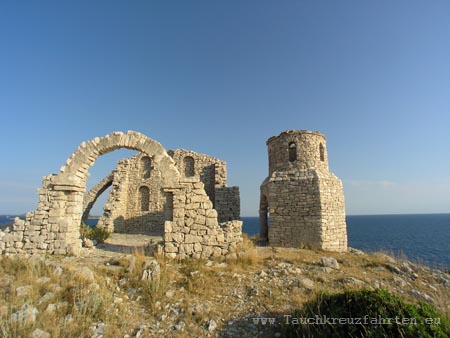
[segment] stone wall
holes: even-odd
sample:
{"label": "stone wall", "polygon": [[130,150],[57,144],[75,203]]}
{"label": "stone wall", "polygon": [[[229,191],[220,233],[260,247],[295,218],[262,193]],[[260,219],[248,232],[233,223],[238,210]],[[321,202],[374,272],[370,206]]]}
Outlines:
{"label": "stone wall", "polygon": [[218,212],[218,218],[219,222],[223,222],[240,219],[240,193],[238,187],[217,187],[215,193],[215,203],[214,207]]}
{"label": "stone wall", "polygon": [[[140,154],[127,159],[121,159],[113,172],[114,178],[111,190],[104,208],[104,214],[99,220],[99,226],[104,226],[110,231],[126,233],[163,233],[164,220],[171,219],[171,211],[174,207],[168,204],[167,194],[163,188],[163,178],[157,162],[153,161],[145,154]],[[144,170],[143,165],[144,160],[148,160],[151,165],[148,171]],[[142,199],[141,189],[147,189],[147,196],[144,202]]]}
{"label": "stone wall", "polygon": [[[318,132],[307,131],[303,130],[291,130],[280,133],[280,135],[269,138],[267,142],[269,159],[269,178],[274,171],[304,170],[312,168],[318,171],[328,171],[328,158],[326,148],[326,141],[325,136]],[[296,150],[296,159],[290,162],[289,155],[289,146],[294,143]],[[320,150],[322,144],[323,150],[323,161],[320,156]]]}
{"label": "stone wall", "polygon": [[236,257],[236,251],[241,246],[242,240],[242,222],[237,220],[221,223],[219,224],[217,220],[217,211],[212,208],[212,204],[208,196],[205,192],[203,183],[194,178],[185,178],[181,181],[183,188],[183,193],[174,195],[174,208],[179,211],[174,212],[174,218],[172,222],[166,220],[165,225],[164,244],[165,242],[164,252],[169,257],[187,258],[188,257],[199,258],[220,257],[218,256]]}
{"label": "stone wall", "polygon": [[[173,219],[173,193],[162,187],[162,175],[157,162],[142,153],[120,162],[114,172],[115,178],[105,209],[104,216],[99,220],[99,224],[106,227],[111,231],[130,233],[164,233],[164,221]],[[219,222],[234,220],[240,220],[240,200],[238,187],[226,187],[226,163],[213,157],[182,149],[167,152],[174,157],[177,168],[183,173],[182,177],[186,177],[185,158],[189,156],[192,166],[188,178],[200,181],[204,184],[206,193],[218,213]],[[149,203],[142,206],[141,190],[144,186],[147,190]]]}
{"label": "stone wall", "polygon": [[274,172],[268,188],[269,212],[270,216],[269,235],[269,242],[271,246],[295,246],[301,243],[313,245],[321,243],[321,227],[319,225],[321,221],[320,195],[318,183],[318,177],[314,171],[306,172],[301,175],[296,175],[296,172],[286,172],[282,173]]}
{"label": "stone wall", "polygon": [[182,149],[178,149],[176,150],[169,150],[168,154],[173,158],[178,169],[182,177],[190,177],[186,175],[185,158],[189,157],[194,160],[194,171],[192,176],[198,176],[201,182],[203,182],[205,186],[205,191],[214,205],[215,197],[215,191],[216,187],[226,186],[227,182],[226,169],[226,164],[225,162],[210,156],[204,154],[200,154],[193,151]]}
{"label": "stone wall", "polygon": [[82,222],[86,223],[89,216],[91,210],[96,201],[101,194],[112,185],[113,180],[114,176],[114,172],[112,172],[87,192],[85,194],[83,200],[83,209]]}
{"label": "stone wall", "polygon": [[128,180],[131,164],[129,159],[120,159],[117,166],[113,171],[113,180],[106,204],[105,203],[103,216],[99,220],[97,226],[106,228],[109,232],[118,232],[122,231],[126,228],[125,217],[127,209],[126,203],[128,196]]}
{"label": "stone wall", "polygon": [[321,194],[321,204],[322,216],[321,221],[323,230],[322,233],[322,247],[324,250],[335,251],[347,251],[347,233],[345,211],[345,206],[343,188],[342,182],[332,173],[327,173],[330,175],[325,175],[323,174],[319,176],[319,190]]}
{"label": "stone wall", "polygon": [[346,251],[347,245],[344,199],[341,181],[328,170],[328,161],[325,136],[317,132],[290,130],[271,138],[267,141],[269,157],[269,176],[261,186],[260,219],[260,237],[268,239],[269,245],[277,246],[300,247],[304,246],[334,251]]}
{"label": "stone wall", "polygon": [[[131,233],[155,232],[163,234],[164,221],[167,220],[168,209],[174,209],[168,204],[167,195],[163,188],[162,174],[157,162],[143,154],[140,154],[129,159],[130,163],[128,175],[128,188],[126,198],[125,228],[117,229],[115,231]],[[146,170],[145,163],[149,163],[149,170]]]}
{"label": "stone wall", "polygon": [[[241,222],[237,221],[218,226],[217,215],[198,177],[194,177],[182,180],[173,160],[159,143],[137,132],[130,131],[126,133],[117,132],[82,143],[67,161],[58,174],[54,174],[44,177],[42,189],[38,189],[39,199],[38,207],[35,211],[27,213],[25,220],[15,219],[12,230],[0,231],[0,254],[40,253],[45,254],[79,254],[81,246],[80,231],[88,170],[99,156],[121,148],[134,149],[151,159],[156,169],[153,176],[166,203],[174,204],[165,208],[163,217],[167,220],[166,226],[174,225],[170,230],[171,235],[179,233],[178,238],[186,239],[188,243],[175,241],[168,237],[166,243],[170,249],[163,249],[170,257],[198,257],[188,251],[191,247],[191,237],[185,235],[199,236],[200,241],[202,257],[216,256],[219,252],[216,247],[220,248],[220,255],[233,255],[241,240]],[[121,160],[113,173],[111,193],[105,207],[104,217],[99,220],[99,225],[114,230],[126,227],[126,217],[129,191],[133,177],[129,178],[133,161],[127,159]],[[150,177],[145,176],[144,183],[151,184],[146,180]],[[178,248],[175,252],[172,247]],[[149,200],[149,205],[154,202]],[[202,229],[197,228],[204,225]]]}
{"label": "stone wall", "polygon": [[[38,208],[34,211],[26,213],[25,220],[19,218],[15,218],[12,229],[7,228],[5,231],[0,231],[0,254],[22,254],[26,253],[31,254],[43,253],[60,254],[77,254],[80,243],[79,225],[81,220],[81,214],[83,199],[83,194],[81,190],[64,191],[58,186],[55,187],[52,183],[56,175],[50,175],[43,178],[43,187],[38,190],[39,199]],[[78,228],[72,227],[74,218],[78,218]]]}
{"label": "stone wall", "polygon": [[179,149],[172,151],[171,149],[168,153],[174,160],[182,176],[186,178],[186,169],[184,165],[184,158],[191,157],[194,161],[195,170],[194,175],[199,177],[200,181],[205,184],[205,190],[218,214],[219,222],[223,222],[227,221],[240,219],[240,195],[238,187],[227,187],[227,167],[225,162],[210,156],[183,149]]}

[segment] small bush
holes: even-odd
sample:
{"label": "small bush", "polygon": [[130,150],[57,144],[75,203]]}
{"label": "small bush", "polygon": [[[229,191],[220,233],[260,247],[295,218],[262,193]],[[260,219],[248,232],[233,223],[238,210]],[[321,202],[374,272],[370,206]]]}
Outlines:
{"label": "small bush", "polygon": [[99,243],[104,243],[107,238],[109,238],[110,234],[110,232],[104,228],[94,227],[95,228],[91,228],[90,239],[97,241]]}
{"label": "small bush", "polygon": [[105,240],[110,237],[110,232],[105,229],[106,228],[95,227],[91,227],[85,223],[83,221],[80,227],[80,237],[82,238],[86,238],[97,241],[99,243],[104,243]]}
{"label": "small bush", "polygon": [[[421,303],[417,305],[405,303],[402,298],[394,295],[383,289],[373,290],[348,291],[332,295],[324,293],[319,294],[316,299],[306,303],[302,309],[293,313],[292,317],[284,322],[285,337],[397,337],[401,338],[430,337],[447,337],[450,330],[450,320],[436,311],[432,306],[426,303]],[[309,323],[302,323],[301,319],[319,319],[328,318],[328,320],[316,321]],[[332,318],[348,320],[344,323],[332,322]],[[408,323],[402,322],[404,319],[408,319]],[[426,322],[431,318],[433,323]],[[391,319],[389,324],[385,321]],[[386,323],[380,324],[382,320]],[[360,323],[355,322],[359,319]]]}
{"label": "small bush", "polygon": [[88,225],[86,223],[82,222],[80,228],[80,237],[83,238],[91,238],[92,228]]}

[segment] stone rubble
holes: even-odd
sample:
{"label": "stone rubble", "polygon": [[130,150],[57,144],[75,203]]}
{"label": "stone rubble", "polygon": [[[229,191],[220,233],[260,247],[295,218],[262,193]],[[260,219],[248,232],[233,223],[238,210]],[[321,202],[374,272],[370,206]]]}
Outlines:
{"label": "stone rubble", "polygon": [[31,338],[50,338],[51,336],[51,334],[38,328],[34,330],[31,335]]}
{"label": "stone rubble", "polygon": [[321,257],[320,260],[320,265],[324,267],[328,267],[334,269],[339,269],[339,264],[336,259],[337,258],[331,257]]}
{"label": "stone rubble", "polygon": [[20,310],[12,314],[10,319],[12,324],[17,323],[23,325],[32,323],[36,322],[37,314],[38,316],[39,312],[36,307],[32,306],[28,304],[24,304]]}
{"label": "stone rubble", "polygon": [[159,280],[160,274],[160,266],[156,260],[145,262],[143,274],[141,279],[144,280],[150,281],[154,281]]}

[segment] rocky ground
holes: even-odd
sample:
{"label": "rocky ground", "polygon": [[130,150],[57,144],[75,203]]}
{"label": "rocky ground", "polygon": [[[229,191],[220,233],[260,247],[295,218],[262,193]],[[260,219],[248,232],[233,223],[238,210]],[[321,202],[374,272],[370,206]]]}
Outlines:
{"label": "rocky ground", "polygon": [[268,247],[255,247],[246,240],[246,249],[237,260],[195,260],[177,261],[148,256],[158,238],[148,236],[122,237],[115,235],[105,244],[93,249],[84,249],[82,257],[35,257],[15,259],[5,257],[0,259],[0,283],[2,287],[0,313],[0,336],[44,338],[53,337],[253,337],[275,337],[283,335],[281,324],[289,314],[322,291],[334,293],[347,289],[370,288],[385,288],[412,302],[424,301],[434,305],[442,313],[450,315],[450,275],[445,272],[381,253],[368,254],[353,249],[346,253],[336,253],[298,249],[284,249]]}

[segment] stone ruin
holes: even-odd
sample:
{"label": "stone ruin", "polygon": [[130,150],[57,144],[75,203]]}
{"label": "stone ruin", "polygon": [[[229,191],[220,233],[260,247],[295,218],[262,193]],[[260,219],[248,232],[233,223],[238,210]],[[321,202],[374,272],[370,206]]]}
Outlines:
{"label": "stone ruin", "polygon": [[[80,228],[81,221],[86,219],[97,197],[110,186],[112,187],[105,208],[105,212],[98,225],[113,231],[133,232],[146,231],[160,231],[163,235],[163,253],[169,258],[205,258],[223,256],[236,258],[236,252],[242,242],[242,223],[239,219],[239,191],[237,187],[226,187],[226,166],[224,162],[211,157],[180,149],[170,152],[170,156],[159,143],[137,132],[129,131],[127,133],[117,132],[82,143],[66,162],[58,174],[52,174],[43,178],[43,187],[38,189],[39,199],[38,208],[34,211],[27,213],[25,220],[15,219],[12,230],[0,231],[0,254],[63,254],[78,255],[81,249]],[[125,148],[140,151],[139,155],[120,161],[116,169],[86,194],[86,182],[89,174],[88,170],[100,156],[120,148]]]}
{"label": "stone ruin", "polygon": [[325,136],[320,133],[302,130],[288,130],[268,139],[269,175],[263,182],[260,188],[260,238],[266,240],[270,246],[305,247],[317,248],[330,251],[347,251],[347,238],[343,188],[342,183],[334,174],[329,171]]}
{"label": "stone ruin", "polygon": [[[117,132],[82,143],[66,162],[58,174],[52,174],[43,178],[43,186],[38,190],[39,200],[38,209],[26,214],[25,221],[16,217],[12,230],[0,231],[0,254],[63,254],[78,255],[81,249],[80,224],[88,218],[90,210],[97,199],[107,188],[112,187],[103,214],[96,225],[112,232],[139,233],[157,233],[163,236],[163,253],[169,258],[185,258],[236,257],[236,253],[242,242],[242,223],[239,219],[240,210],[239,189],[235,187],[227,187],[226,168],[225,162],[209,156],[182,149],[167,152],[159,143],[137,132],[129,131],[127,133]],[[301,130],[289,130],[268,139],[269,175],[261,185],[260,212],[260,238],[267,241],[270,246],[309,247],[332,251],[347,251],[347,239],[343,190],[341,181],[329,171],[325,137],[321,133]],[[94,187],[86,193],[86,182],[89,175],[88,170],[100,156],[120,148],[137,150],[141,153],[128,159],[121,159],[116,168]]]}
{"label": "stone ruin", "polygon": [[[104,208],[104,214],[99,220],[97,226],[103,227],[111,232],[130,233],[142,233],[163,234],[165,220],[173,221],[173,212],[174,194],[173,189],[163,188],[162,175],[159,164],[150,157],[142,153],[127,159],[120,159],[116,168],[94,187],[84,195],[82,221],[86,222],[92,207],[97,199],[107,188],[112,187]],[[210,156],[182,149],[168,151],[169,156],[173,158],[176,166],[184,181],[200,182],[204,184],[204,189],[218,215],[218,222],[223,222],[240,219],[240,200],[238,187],[227,187],[227,171],[225,162]]]}

